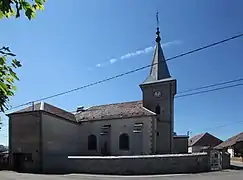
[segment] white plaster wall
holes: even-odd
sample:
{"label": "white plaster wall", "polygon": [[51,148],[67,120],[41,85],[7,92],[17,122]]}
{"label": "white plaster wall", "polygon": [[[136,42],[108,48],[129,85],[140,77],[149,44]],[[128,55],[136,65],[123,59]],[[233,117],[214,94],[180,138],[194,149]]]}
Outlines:
{"label": "white plaster wall", "polygon": [[234,149],[230,148],[228,148],[227,151],[230,155],[230,157],[234,157]]}
{"label": "white plaster wall", "polygon": [[192,147],[188,147],[188,153],[192,153]]}
{"label": "white plaster wall", "polygon": [[189,153],[193,153],[200,152],[202,148],[203,150],[204,146],[191,146],[193,147],[188,147],[188,151]]}
{"label": "white plaster wall", "polygon": [[[100,155],[101,153],[100,141],[101,137],[100,133],[102,125],[111,125],[110,132],[110,149],[111,155],[133,155],[138,153],[143,154],[150,154],[152,149],[152,117],[135,117],[137,118],[118,119],[106,120],[102,120],[82,122],[79,131],[79,138],[81,145],[80,155]],[[129,151],[121,150],[119,148],[119,137],[121,133],[126,133],[129,135],[130,147]],[[97,139],[97,151],[92,151],[88,150],[88,136],[92,134],[96,135]],[[143,129],[140,135],[133,133],[134,123],[143,123]]]}

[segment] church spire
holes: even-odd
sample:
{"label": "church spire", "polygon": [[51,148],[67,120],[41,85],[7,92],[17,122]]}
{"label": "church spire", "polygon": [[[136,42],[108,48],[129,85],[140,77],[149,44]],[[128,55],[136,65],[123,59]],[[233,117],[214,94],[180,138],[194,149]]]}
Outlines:
{"label": "church spire", "polygon": [[151,65],[150,73],[146,80],[143,82],[146,83],[153,82],[158,80],[170,78],[171,77],[164,57],[163,50],[162,50],[160,42],[161,40],[159,27],[158,12],[157,12],[156,16],[157,20],[156,43],[156,45],[152,62],[152,67]]}

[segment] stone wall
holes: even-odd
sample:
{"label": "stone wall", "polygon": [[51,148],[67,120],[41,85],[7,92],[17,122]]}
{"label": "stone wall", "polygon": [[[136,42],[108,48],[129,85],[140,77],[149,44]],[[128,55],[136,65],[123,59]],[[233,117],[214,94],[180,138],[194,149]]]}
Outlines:
{"label": "stone wall", "polygon": [[[132,175],[139,174],[157,174],[180,173],[188,173],[205,172],[210,170],[207,153],[200,153],[196,154],[182,154],[160,155],[131,156],[110,156],[106,157],[102,156],[69,156],[66,160],[64,157],[62,161],[57,164],[51,164],[52,169],[46,169],[45,168],[45,173],[52,172],[58,173],[60,171],[67,173],[83,173],[106,174],[128,174]],[[60,161],[60,156],[58,160]],[[57,169],[53,169],[54,167]]]}

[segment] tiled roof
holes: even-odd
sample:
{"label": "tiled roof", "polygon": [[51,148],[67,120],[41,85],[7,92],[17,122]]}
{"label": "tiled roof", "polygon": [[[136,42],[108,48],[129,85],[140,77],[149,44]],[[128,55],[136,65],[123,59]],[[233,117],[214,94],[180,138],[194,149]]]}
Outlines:
{"label": "tiled roof", "polygon": [[75,118],[74,114],[71,113],[54,106],[51,105],[47,103],[42,102],[34,104],[34,106],[30,106],[26,108],[20,110],[10,114],[8,115],[14,114],[26,112],[36,111],[40,110],[51,113],[64,118],[72,121],[76,121]]}
{"label": "tiled roof", "polygon": [[112,104],[108,104],[104,105],[96,106],[91,107],[81,112],[76,113],[75,116],[77,121],[95,120],[110,119],[125,118],[134,117],[149,116],[153,116],[156,114],[148,110],[143,107],[142,101],[134,101],[132,102],[128,102]]}
{"label": "tiled roof", "polygon": [[150,111],[143,107],[142,101],[134,101],[132,102],[128,102],[112,104],[101,105],[97,106],[93,106],[83,111],[77,112],[75,114],[68,112],[56,107],[49,104],[43,102],[35,104],[34,103],[34,107],[31,106],[15,112],[8,115],[15,114],[26,112],[37,111],[39,110],[51,113],[69,120],[77,122],[89,120],[94,120],[111,119],[124,118],[135,117],[148,116],[152,116],[156,115],[155,113]]}
{"label": "tiled roof", "polygon": [[238,141],[239,142],[243,141],[243,132],[240,133],[234,136],[223,142],[214,148],[218,149],[221,149],[235,145]]}
{"label": "tiled roof", "polygon": [[196,135],[189,139],[189,146],[193,146],[205,133],[200,134]]}
{"label": "tiled roof", "polygon": [[222,140],[221,140],[214,136],[208,133],[201,133],[203,134],[199,134],[189,139],[189,146],[208,146],[212,147],[216,146],[221,143],[222,143]]}

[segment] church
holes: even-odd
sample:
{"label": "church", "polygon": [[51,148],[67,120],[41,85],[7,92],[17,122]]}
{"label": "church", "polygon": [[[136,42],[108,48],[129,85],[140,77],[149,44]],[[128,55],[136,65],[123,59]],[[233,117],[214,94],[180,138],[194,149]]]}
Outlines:
{"label": "church", "polygon": [[43,102],[38,103],[24,109],[8,114],[9,120],[9,156],[11,166],[16,169],[36,171],[40,171],[51,164],[51,157],[84,156],[118,156],[149,155],[158,154],[187,153],[188,149],[188,137],[183,135],[179,136],[174,131],[174,97],[176,94],[176,79],[171,76],[166,62],[160,42],[161,40],[159,28],[157,28],[156,37],[156,45],[153,56],[151,68],[147,78],[139,85],[142,93],[142,100],[138,101],[109,104],[94,106],[86,109],[79,107],[75,113],[69,112],[62,109]]}

